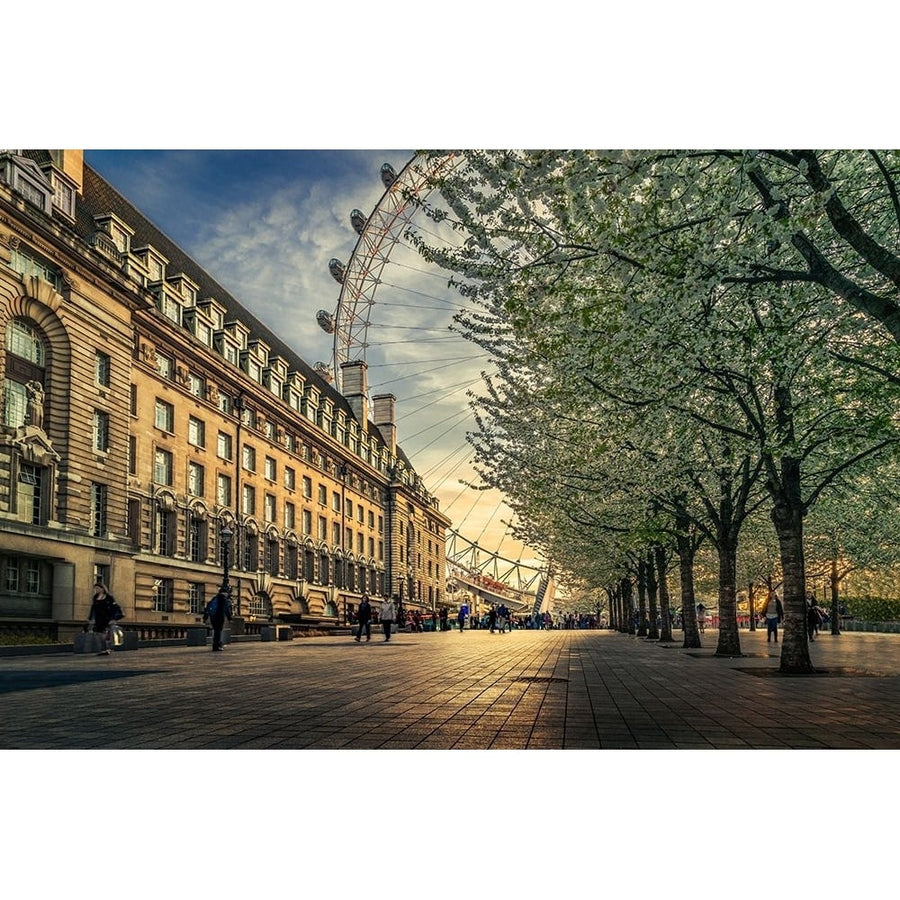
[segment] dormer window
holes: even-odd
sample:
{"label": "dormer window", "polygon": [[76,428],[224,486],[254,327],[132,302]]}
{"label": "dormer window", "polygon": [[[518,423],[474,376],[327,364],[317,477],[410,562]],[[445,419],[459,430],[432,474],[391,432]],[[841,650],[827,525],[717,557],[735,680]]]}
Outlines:
{"label": "dormer window", "polygon": [[76,188],[73,182],[54,169],[51,172],[51,182],[54,188],[53,201],[53,206],[59,210],[62,214],[71,219],[75,218],[75,204]]}
{"label": "dormer window", "polygon": [[0,178],[29,203],[45,213],[50,214],[51,210],[53,193],[53,186],[37,165],[31,160],[13,153],[8,153],[0,157]]}

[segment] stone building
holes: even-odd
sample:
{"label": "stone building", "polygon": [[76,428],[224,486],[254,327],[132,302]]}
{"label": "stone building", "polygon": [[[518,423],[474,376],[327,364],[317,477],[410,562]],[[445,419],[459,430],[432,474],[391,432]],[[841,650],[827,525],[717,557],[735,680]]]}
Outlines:
{"label": "stone building", "polygon": [[104,581],[126,611],[127,621],[147,637],[175,636],[195,622],[222,579],[224,531],[233,533],[227,549],[239,628],[276,621],[325,626],[343,623],[362,596],[398,595],[406,606],[429,610],[445,601],[445,533],[449,523],[397,443],[393,395],[368,397],[365,362],[350,363],[342,374],[343,396],[87,165],[80,150],[0,151],[0,331],[5,341],[0,360],[0,630],[15,628],[66,640],[87,616],[93,584]]}

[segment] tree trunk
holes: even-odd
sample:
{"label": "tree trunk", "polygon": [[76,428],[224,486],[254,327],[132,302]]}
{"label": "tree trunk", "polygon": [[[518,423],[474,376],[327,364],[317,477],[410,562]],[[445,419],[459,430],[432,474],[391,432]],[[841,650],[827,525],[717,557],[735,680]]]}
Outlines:
{"label": "tree trunk", "polygon": [[736,581],[737,553],[736,540],[727,532],[718,534],[719,588],[718,604],[719,620],[719,637],[715,656],[742,656],[737,621],[737,590]]}
{"label": "tree trunk", "polygon": [[664,548],[658,544],[653,547],[659,586],[660,611],[661,619],[660,641],[673,642],[670,611],[670,597],[668,589],[666,571],[666,553]]}
{"label": "tree trunk", "polygon": [[647,563],[645,567],[647,586],[649,613],[648,639],[657,640],[659,638],[657,597],[658,585],[652,550],[647,552]]}
{"label": "tree trunk", "polygon": [[646,563],[642,560],[638,562],[637,571],[637,587],[639,611],[639,624],[637,636],[646,637],[648,633],[647,598]]}
{"label": "tree trunk", "polygon": [[832,601],[831,604],[831,635],[841,635],[840,626],[839,579],[838,568],[838,561],[836,557],[831,560],[831,568],[830,577]]}
{"label": "tree trunk", "polygon": [[702,646],[696,618],[696,600],[694,587],[693,566],[695,549],[686,528],[678,527],[677,532],[677,550],[679,561],[682,618],[684,638],[683,647],[694,649]]}
{"label": "tree trunk", "polygon": [[628,634],[634,635],[636,630],[635,625],[632,584],[629,578],[622,579],[622,589],[624,600],[624,606],[627,617],[628,625]]}
{"label": "tree trunk", "polygon": [[798,459],[786,456],[781,459],[781,484],[771,513],[779,544],[783,581],[783,594],[784,620],[780,672],[787,674],[806,674],[814,671],[809,652],[806,617],[807,613],[803,541],[803,511],[800,499],[800,463]]}

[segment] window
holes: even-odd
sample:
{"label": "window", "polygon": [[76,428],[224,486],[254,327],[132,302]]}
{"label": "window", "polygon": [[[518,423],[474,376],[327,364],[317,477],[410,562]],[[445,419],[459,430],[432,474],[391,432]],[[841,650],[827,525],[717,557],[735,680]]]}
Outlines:
{"label": "window", "polygon": [[109,451],[109,414],[103,411],[95,410],[94,414],[93,429],[93,446],[95,451],[106,453]]}
{"label": "window", "polygon": [[327,489],[325,485],[318,485],[318,502],[323,506],[327,504]]}
{"label": "window", "polygon": [[58,208],[61,212],[70,218],[75,218],[75,190],[69,183],[63,180],[57,172],[53,171],[51,174],[51,182],[54,188],[53,205]]}
{"label": "window", "polygon": [[231,478],[223,474],[218,474],[216,488],[216,501],[219,506],[226,507],[231,507]]}
{"label": "window", "polygon": [[352,520],[353,516],[353,501],[348,498],[345,501],[345,515]]}
{"label": "window", "polygon": [[174,556],[175,536],[175,527],[174,512],[170,512],[157,505],[155,509],[155,550],[159,555]]}
{"label": "window", "polygon": [[189,613],[196,615],[201,615],[205,607],[205,587],[203,583],[189,582]]}
{"label": "window", "polygon": [[204,466],[190,460],[188,472],[188,489],[191,494],[195,496],[203,496],[204,492]]}
{"label": "window", "polygon": [[310,535],[312,530],[312,514],[310,510],[304,509],[302,512],[302,533],[305,535]]}
{"label": "window", "polygon": [[137,475],[137,438],[133,435],[129,435],[128,444],[128,471],[130,475]]}
{"label": "window", "polygon": [[271,604],[267,597],[263,594],[255,594],[250,599],[250,612],[252,616],[267,617],[271,617]]}
{"label": "window", "polygon": [[374,557],[375,551],[375,545],[374,538],[370,537],[368,539],[368,553],[369,557]]}
{"label": "window", "polygon": [[325,541],[327,538],[327,519],[323,516],[318,516],[318,532],[317,536],[320,541]]}
{"label": "window", "polygon": [[43,507],[43,495],[44,469],[32,464],[22,462],[19,468],[17,491],[17,516],[19,520],[31,524],[43,524],[45,519]]}
{"label": "window", "polygon": [[172,484],[173,457],[171,452],[164,450],[158,449],[155,451],[154,474],[154,480],[157,484],[171,486]]}
{"label": "window", "polygon": [[293,530],[296,526],[295,513],[295,504],[286,501],[285,506],[285,523],[284,521],[285,528]]}
{"label": "window", "polygon": [[277,474],[277,468],[275,459],[267,456],[265,459],[265,470],[264,468],[265,478],[271,481],[275,481]]}
{"label": "window", "polygon": [[244,538],[243,555],[243,568],[247,571],[256,571],[258,567],[259,545],[259,539],[257,535],[245,534]]}
{"label": "window", "polygon": [[276,517],[276,499],[274,495],[269,494],[265,494],[264,501],[264,520],[267,522],[274,522]]}
{"label": "window", "polygon": [[265,429],[266,436],[272,441],[276,441],[277,437],[277,427],[275,422],[271,421],[267,421]]}
{"label": "window", "polygon": [[336,522],[332,524],[332,543],[335,547],[339,547],[341,544],[341,524]]}
{"label": "window", "polygon": [[356,535],[357,543],[357,554],[362,555],[364,552],[364,536],[361,532],[357,532],[357,537]]}
{"label": "window", "polygon": [[232,458],[232,440],[231,436],[222,432],[218,432],[217,443],[217,453],[218,457],[230,461]]}
{"label": "window", "polygon": [[374,516],[374,512],[370,510],[368,513],[368,527],[372,530],[374,527],[375,521]]}
{"label": "window", "polygon": [[226,394],[220,392],[218,399],[218,408],[222,413],[230,415],[233,411],[233,398]]}
{"label": "window", "polygon": [[172,358],[158,352],[155,353],[155,361],[157,372],[163,377],[170,380],[174,378],[174,366]]}
{"label": "window", "polygon": [[109,355],[103,352],[97,351],[95,357],[95,381],[97,385],[104,387],[109,387],[111,382],[111,359]]}
{"label": "window", "polygon": [[244,485],[242,489],[242,513],[245,515],[255,515],[255,489],[249,485]]}
{"label": "window", "polygon": [[276,538],[270,537],[266,541],[266,571],[270,574],[276,576],[279,574],[279,542]]}
{"label": "window", "polygon": [[307,476],[302,476],[302,489],[303,497],[307,499],[311,499],[312,495],[312,484],[311,479]]}
{"label": "window", "polygon": [[339,492],[332,492],[332,508],[334,511],[339,513],[341,510],[341,500]]}
{"label": "window", "polygon": [[255,448],[245,445],[242,449],[242,466],[246,471],[256,472],[256,457]]}
{"label": "window", "polygon": [[284,562],[285,576],[292,580],[296,580],[299,574],[298,563],[298,548],[296,544],[287,543],[285,547],[285,557]]}
{"label": "window", "polygon": [[160,578],[154,580],[154,586],[153,611],[160,612],[173,612],[173,580],[169,578]]}
{"label": "window", "polygon": [[12,319],[6,328],[6,370],[3,385],[3,423],[8,426],[18,427],[28,424],[43,428],[44,391],[43,387],[46,361],[44,343],[38,331],[22,319]]}
{"label": "window", "polygon": [[174,409],[172,405],[158,398],[157,397],[155,404],[154,423],[157,428],[168,433],[173,433],[174,429]]}
{"label": "window", "polygon": [[284,474],[284,487],[290,490],[294,490],[296,486],[296,475],[295,470],[289,467],[285,467]]}
{"label": "window", "polygon": [[90,499],[91,509],[90,513],[91,517],[91,534],[96,537],[101,537],[105,535],[107,530],[107,487],[105,484],[93,483],[91,487]]}
{"label": "window", "polygon": [[202,448],[205,448],[205,422],[190,415],[188,422],[188,441],[191,445]]}
{"label": "window", "polygon": [[200,399],[205,399],[205,382],[204,378],[198,375],[191,373],[189,376],[189,390],[192,395]]}
{"label": "window", "polygon": [[206,522],[195,515],[191,515],[188,524],[188,557],[190,561],[197,562],[203,562],[206,557]]}

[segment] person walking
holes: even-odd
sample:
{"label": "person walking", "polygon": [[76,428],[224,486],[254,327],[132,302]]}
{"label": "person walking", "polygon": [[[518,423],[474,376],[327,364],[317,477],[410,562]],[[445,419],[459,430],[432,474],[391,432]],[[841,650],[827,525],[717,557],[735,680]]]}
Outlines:
{"label": "person walking", "polygon": [[467,613],[468,609],[464,603],[460,608],[457,619],[458,619],[458,625],[460,633],[464,631]]}
{"label": "person walking", "polygon": [[491,635],[493,634],[497,625],[497,611],[496,606],[492,604],[489,611],[488,616],[488,621]]}
{"label": "person walking", "polygon": [[391,631],[396,612],[395,610],[394,597],[383,601],[381,606],[380,615],[381,624],[385,635],[384,639],[387,643],[391,638]]}
{"label": "person walking", "polygon": [[358,630],[355,638],[356,642],[360,642],[364,628],[367,642],[371,640],[371,616],[372,612],[370,602],[367,595],[363,595],[357,613]]}
{"label": "person walking", "polygon": [[783,617],[783,608],[780,600],[774,590],[770,591],[765,613],[767,629],[767,642],[778,642],[778,625]]}
{"label": "person walking", "polygon": [[813,595],[808,598],[807,619],[807,628],[808,638],[810,641],[815,640],[822,620],[822,611]]}
{"label": "person walking", "polygon": [[93,627],[93,632],[99,634],[101,638],[101,651],[96,655],[110,655],[110,648],[112,643],[110,629],[112,623],[121,619],[124,615],[120,607],[102,582],[98,582],[94,588],[88,621]]}
{"label": "person walking", "polygon": [[497,611],[497,625],[500,633],[502,634],[506,631],[508,615],[508,611],[505,605],[501,603]]}
{"label": "person walking", "polygon": [[204,621],[209,621],[213,629],[213,651],[221,651],[225,649],[222,641],[222,633],[226,619],[230,621],[232,617],[232,603],[229,589],[222,587],[206,606],[203,615]]}

